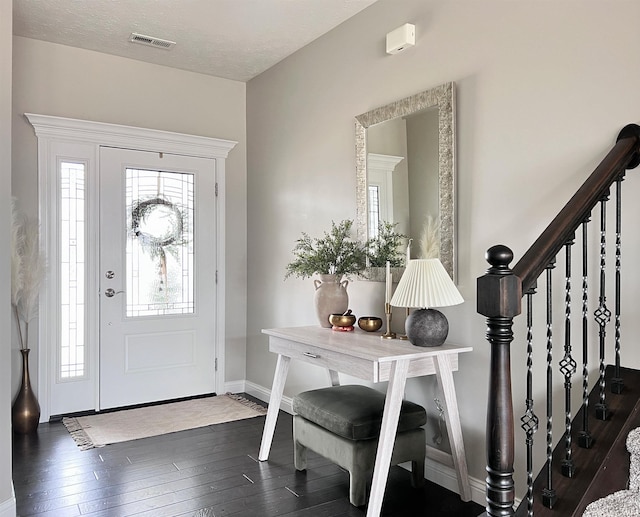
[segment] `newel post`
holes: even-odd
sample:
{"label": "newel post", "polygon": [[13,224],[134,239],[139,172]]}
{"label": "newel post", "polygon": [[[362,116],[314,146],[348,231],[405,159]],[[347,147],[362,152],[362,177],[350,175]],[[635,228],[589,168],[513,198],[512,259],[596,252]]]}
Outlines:
{"label": "newel post", "polygon": [[487,327],[487,338],[491,346],[490,369],[486,431],[487,477],[486,482],[486,515],[490,517],[501,517],[515,515],[513,507],[515,495],[513,476],[514,450],[514,420],[512,398],[510,366],[510,346],[513,339],[513,318],[521,312],[522,287],[519,278],[514,275],[509,266],[513,258],[513,253],[507,246],[495,245],[487,251],[486,258],[490,266],[485,275],[477,279],[477,312],[486,317]]}

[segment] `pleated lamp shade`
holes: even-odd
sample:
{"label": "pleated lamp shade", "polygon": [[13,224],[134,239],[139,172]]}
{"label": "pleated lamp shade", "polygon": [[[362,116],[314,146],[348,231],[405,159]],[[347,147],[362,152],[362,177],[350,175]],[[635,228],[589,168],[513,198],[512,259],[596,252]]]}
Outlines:
{"label": "pleated lamp shade", "polygon": [[434,308],[460,304],[464,301],[439,259],[418,259],[410,261],[391,299],[390,304],[397,307],[418,308],[405,319],[405,330],[408,338],[412,345],[430,347],[443,345],[448,335],[449,327],[448,322],[444,314]]}
{"label": "pleated lamp shade", "polygon": [[391,299],[390,304],[396,307],[421,308],[442,307],[455,305],[465,302],[439,259],[414,259],[410,261]]}

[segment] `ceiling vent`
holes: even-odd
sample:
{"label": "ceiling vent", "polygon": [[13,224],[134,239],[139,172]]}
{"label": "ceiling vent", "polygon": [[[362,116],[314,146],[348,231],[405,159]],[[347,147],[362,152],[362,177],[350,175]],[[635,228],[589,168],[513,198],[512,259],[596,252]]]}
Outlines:
{"label": "ceiling vent", "polygon": [[158,38],[137,33],[131,33],[129,40],[130,42],[144,45],[152,47],[165,49],[168,50],[172,49],[176,44],[176,42],[171,41]]}

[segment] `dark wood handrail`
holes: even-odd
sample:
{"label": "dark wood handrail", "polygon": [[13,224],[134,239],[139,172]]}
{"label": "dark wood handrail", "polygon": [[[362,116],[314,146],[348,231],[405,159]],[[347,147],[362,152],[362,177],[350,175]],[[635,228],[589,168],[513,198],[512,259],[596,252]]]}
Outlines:
{"label": "dark wood handrail", "polygon": [[611,186],[627,167],[632,168],[634,161],[638,159],[640,151],[640,126],[631,124],[627,126],[621,131],[616,144],[565,206],[512,269],[513,273],[521,280],[522,294],[528,290],[566,243],[574,234],[576,230],[590,214],[593,208],[603,197],[607,195]]}

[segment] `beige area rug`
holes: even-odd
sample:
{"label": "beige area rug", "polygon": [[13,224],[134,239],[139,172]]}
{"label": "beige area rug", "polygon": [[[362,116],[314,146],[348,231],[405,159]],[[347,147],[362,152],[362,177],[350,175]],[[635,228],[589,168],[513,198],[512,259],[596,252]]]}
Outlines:
{"label": "beige area rug", "polygon": [[222,395],[139,408],[103,413],[81,417],[71,417],[63,418],[63,423],[81,449],[85,450],[109,444],[133,440],[216,424],[266,415],[267,409],[238,395],[226,394]]}

